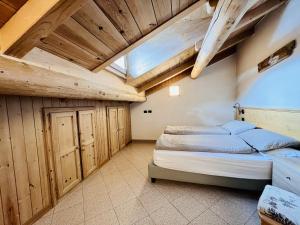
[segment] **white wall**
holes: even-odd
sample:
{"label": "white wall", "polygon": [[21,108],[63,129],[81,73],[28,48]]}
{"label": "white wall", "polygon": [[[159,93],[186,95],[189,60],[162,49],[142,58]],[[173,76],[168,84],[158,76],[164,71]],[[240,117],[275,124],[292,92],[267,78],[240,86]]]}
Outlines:
{"label": "white wall", "polygon": [[[189,76],[172,85],[179,85],[180,89],[180,96],[176,97],[170,97],[168,93],[169,89],[165,88],[148,96],[146,102],[142,103],[137,103],[131,104],[132,133],[133,139],[155,140],[159,137],[166,125],[217,125],[232,119],[234,116],[232,107],[236,96],[236,61],[235,56],[231,56],[207,68],[201,76],[197,80],[192,80]],[[151,109],[153,114],[143,114],[144,109]]]}
{"label": "white wall", "polygon": [[[300,108],[300,26],[300,0],[291,0],[287,6],[276,11],[269,15],[259,23],[256,29],[255,35],[248,40],[239,47],[237,61],[238,87],[238,100],[242,106],[265,108],[298,109]],[[257,64],[295,38],[297,42],[297,46],[292,56],[267,70],[261,73],[257,73]]]}

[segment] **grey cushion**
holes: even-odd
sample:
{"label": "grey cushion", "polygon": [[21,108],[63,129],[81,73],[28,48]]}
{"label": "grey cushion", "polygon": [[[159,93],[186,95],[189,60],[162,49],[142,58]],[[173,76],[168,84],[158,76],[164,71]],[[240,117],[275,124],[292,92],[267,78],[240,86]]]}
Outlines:
{"label": "grey cushion", "polygon": [[236,134],[235,135],[246,131],[251,129],[255,129],[256,127],[256,126],[250,123],[244,121],[232,120],[234,121],[230,121],[222,125],[223,128],[227,130],[232,134]]}

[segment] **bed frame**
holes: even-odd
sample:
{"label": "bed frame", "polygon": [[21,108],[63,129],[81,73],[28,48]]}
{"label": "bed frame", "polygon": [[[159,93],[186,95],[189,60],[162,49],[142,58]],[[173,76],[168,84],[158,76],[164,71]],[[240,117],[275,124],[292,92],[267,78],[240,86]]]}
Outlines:
{"label": "bed frame", "polygon": [[266,185],[271,183],[271,179],[265,180],[246,179],[226,177],[209,175],[197,173],[187,172],[169,169],[163,168],[156,165],[151,161],[148,166],[148,174],[149,180],[153,183],[158,179],[172,180],[177,181],[193,183],[209,185],[219,186],[232,188],[239,189],[255,191],[262,191]]}

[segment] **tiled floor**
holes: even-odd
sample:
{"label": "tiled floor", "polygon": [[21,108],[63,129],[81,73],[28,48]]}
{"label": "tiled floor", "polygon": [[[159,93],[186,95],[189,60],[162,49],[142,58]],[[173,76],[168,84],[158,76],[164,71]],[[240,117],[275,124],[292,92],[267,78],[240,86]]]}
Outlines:
{"label": "tiled floor", "polygon": [[147,179],[147,164],[152,159],[153,144],[145,143],[133,143],[117,154],[99,170],[79,185],[70,193],[60,200],[57,206],[34,224],[37,225],[156,225],[243,225],[254,225],[259,224],[256,209],[258,195],[252,193],[215,187],[159,180],[154,184],[149,183]]}

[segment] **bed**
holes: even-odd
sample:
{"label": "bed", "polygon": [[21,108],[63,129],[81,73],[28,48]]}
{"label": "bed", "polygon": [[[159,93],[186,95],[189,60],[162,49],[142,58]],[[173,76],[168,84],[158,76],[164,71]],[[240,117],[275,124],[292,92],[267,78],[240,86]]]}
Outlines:
{"label": "bed", "polygon": [[246,130],[255,128],[256,126],[250,123],[242,121],[234,120],[232,120],[218,126],[167,126],[164,131],[164,134],[181,135],[226,135],[235,134],[241,131]]}
{"label": "bed", "polygon": [[[148,168],[150,181],[155,182],[155,179],[164,179],[196,183],[213,185],[250,190],[263,190],[265,185],[271,183],[272,171],[272,159],[275,157],[300,157],[300,151],[293,148],[279,146],[281,145],[287,146],[289,143],[294,146],[300,144],[297,140],[268,131],[260,129],[246,131],[239,135],[222,136],[214,135],[171,135],[163,134],[157,142],[156,148],[153,155],[153,159]],[[234,139],[239,138],[254,151],[250,151]],[[205,148],[206,146],[211,147],[206,152]],[[223,141],[225,147],[221,149]],[[236,145],[242,146],[235,149]],[[216,142],[209,146],[212,141]],[[196,149],[199,144],[200,148]],[[199,140],[197,143],[197,136]]]}

